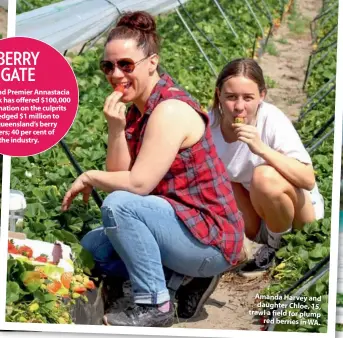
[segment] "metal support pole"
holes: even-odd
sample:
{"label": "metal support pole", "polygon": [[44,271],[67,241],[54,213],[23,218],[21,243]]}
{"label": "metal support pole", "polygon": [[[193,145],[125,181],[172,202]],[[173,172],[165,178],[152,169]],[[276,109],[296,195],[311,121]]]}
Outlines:
{"label": "metal support pole", "polygon": [[308,153],[310,154],[322,144],[332,133],[333,135],[334,129],[333,127],[328,133],[327,133],[311,147],[312,148],[307,149]]}
{"label": "metal support pole", "polygon": [[198,26],[190,14],[184,6],[180,0],[178,0],[180,6],[186,14],[189,19],[194,26],[199,32],[211,45],[224,59],[226,63],[228,60],[218,47],[210,40],[203,30],[198,27]]}
{"label": "metal support pole", "polygon": [[[307,290],[313,285],[320,279],[328,272],[329,272],[329,263],[326,264],[326,265],[319,270],[318,274],[314,275],[313,278],[309,280],[293,294],[294,297],[299,296]],[[273,324],[268,325],[268,331],[273,331],[276,325],[275,322],[275,318],[281,317],[280,316],[280,312],[276,312],[277,314],[276,316],[272,316],[273,320],[274,318]],[[281,303],[283,303],[287,307],[292,301],[293,300],[288,300]]]}
{"label": "metal support pole", "polygon": [[217,73],[214,67],[206,54],[199,43],[196,38],[191,31],[187,23],[186,23],[178,9],[179,8],[176,8],[176,12],[178,15],[183,24],[194,41],[207,62],[214,76],[217,77]]}
{"label": "metal support pole", "polygon": [[318,41],[318,46],[322,44],[325,41],[332,35],[336,32],[337,32],[338,28],[338,24],[332,28],[327,34]]}
{"label": "metal support pole", "polygon": [[262,38],[264,38],[264,33],[263,28],[251,6],[248,0],[245,0],[245,2],[249,10],[257,23],[257,25],[258,25],[260,29],[262,34]]}
{"label": "metal support pole", "polygon": [[227,25],[231,30],[235,37],[235,38],[239,38],[238,37],[237,33],[236,33],[227,17],[224,12],[221,6],[218,2],[217,0],[213,0],[213,1],[216,5],[223,17]]}
{"label": "metal support pole", "polygon": [[[337,14],[336,11],[336,10],[333,10],[331,14],[325,18],[321,24],[323,27],[334,15],[338,15],[338,13]],[[338,12],[338,9],[337,7],[337,11]]]}
{"label": "metal support pole", "polygon": [[313,22],[314,22],[318,20],[327,14],[331,12],[331,10],[337,9],[338,8],[338,4],[339,3],[335,4],[334,3],[333,8],[330,8],[321,13],[315,17],[312,21]]}
{"label": "metal support pole", "polygon": [[310,74],[310,69],[312,58],[312,54],[310,54],[308,62],[305,76],[302,88],[304,91],[307,81],[307,80]]}
{"label": "metal support pole", "polygon": [[335,114],[333,114],[328,121],[326,121],[322,127],[313,135],[312,140],[305,145],[305,149],[306,148],[310,145],[312,141],[322,135],[327,128],[334,122],[335,118]]}
{"label": "metal support pole", "polygon": [[335,41],[331,43],[330,44],[319,49],[311,53],[314,55],[318,54],[325,50],[330,49],[333,47],[337,47],[337,41]]}
{"label": "metal support pole", "polygon": [[273,25],[271,22],[267,36],[264,42],[263,48],[262,52],[263,50],[263,53],[267,45],[272,32]]}
{"label": "metal support pole", "polygon": [[320,88],[305,104],[301,107],[301,111],[302,110],[312,102],[319,94],[325,90],[328,85],[334,81],[335,81],[336,77],[335,74],[331,79],[322,86]]}
{"label": "metal support pole", "polygon": [[329,93],[335,89],[335,85],[333,85],[327,92],[318,99],[318,101],[312,104],[311,105],[305,112],[301,113],[300,117],[299,118],[298,122],[304,118],[308,113],[309,112],[315,108]]}
{"label": "metal support pole", "polygon": [[[337,45],[337,42],[334,43],[321,49],[320,51],[316,51],[311,54],[309,59],[308,68],[306,72],[306,75],[304,80],[303,89],[305,88],[306,84],[307,81],[312,72],[312,69],[329,55],[330,51],[330,50],[333,46]],[[326,49],[326,48],[328,49],[327,53],[326,53],[319,58],[312,66],[313,67],[309,67],[313,56]]]}
{"label": "metal support pole", "polygon": [[271,22],[272,24],[273,18],[271,14],[270,10],[266,2],[264,1],[266,0],[261,0],[265,9],[266,9],[270,23]]}

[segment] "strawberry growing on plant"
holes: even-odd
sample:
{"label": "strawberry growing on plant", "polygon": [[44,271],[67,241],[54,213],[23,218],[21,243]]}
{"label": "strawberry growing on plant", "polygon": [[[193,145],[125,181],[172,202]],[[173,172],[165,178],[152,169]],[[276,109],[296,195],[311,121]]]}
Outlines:
{"label": "strawberry growing on plant", "polygon": [[47,291],[52,294],[56,294],[60,289],[62,286],[61,282],[57,281],[54,281],[50,283],[47,286]]}
{"label": "strawberry growing on plant", "polygon": [[85,284],[86,288],[91,290],[95,289],[95,285],[93,281],[90,280],[86,283]]}
{"label": "strawberry growing on plant", "polygon": [[87,291],[86,287],[85,287],[81,285],[74,285],[76,286],[72,287],[72,291],[75,293],[82,294],[86,292]]}
{"label": "strawberry growing on plant", "polygon": [[73,275],[71,272],[64,272],[61,277],[61,281],[64,287],[68,289],[70,288]]}

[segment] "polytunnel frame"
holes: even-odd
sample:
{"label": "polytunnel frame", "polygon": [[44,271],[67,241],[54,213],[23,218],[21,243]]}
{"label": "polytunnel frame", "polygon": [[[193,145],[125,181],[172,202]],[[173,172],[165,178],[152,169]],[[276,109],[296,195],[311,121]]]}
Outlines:
{"label": "polytunnel frame", "polygon": [[[305,90],[307,82],[315,66],[316,66],[329,55],[333,48],[337,47],[337,40],[323,47],[320,46],[330,37],[337,32],[337,24],[332,27],[326,34],[317,41],[317,35],[314,34],[315,25],[320,19],[324,18],[329,21],[334,14],[338,15],[338,3],[331,4],[333,0],[323,0],[323,8],[328,5],[332,7],[327,8],[321,13],[316,16],[310,23],[311,34],[312,38],[312,43],[317,43],[317,47],[316,50],[312,51],[309,57],[305,77],[302,88]],[[296,123],[300,122],[321,102],[332,92],[336,92],[336,75],[334,75],[317,90],[307,101],[302,107]],[[306,143],[305,148],[311,153],[315,151],[327,138],[333,134],[334,130],[334,126],[335,114],[333,114],[315,133],[310,141]],[[326,51],[322,56],[313,63],[312,62],[313,57],[323,52]],[[323,136],[324,132],[332,125],[332,126],[328,132]],[[315,140],[321,136],[321,138],[314,143]]]}
{"label": "polytunnel frame", "polygon": [[[300,279],[293,285],[285,291],[282,295],[300,296],[319,280],[329,272],[330,264],[330,254],[321,260]],[[322,135],[327,128],[334,123],[335,117],[334,113],[321,127],[313,136],[311,140],[305,146],[309,154],[313,153],[321,144],[333,134],[334,130],[334,125],[329,131],[313,144],[312,144],[315,139]],[[333,76],[330,80],[321,87],[319,89],[307,102],[303,107],[304,108],[310,103],[333,82],[333,86],[322,95],[317,102],[313,104],[304,112],[300,116],[297,122],[303,119],[307,114],[310,111],[332,91],[335,89],[335,82],[336,76]],[[268,316],[269,321],[274,319],[273,323],[266,324],[266,331],[273,331],[276,325],[275,320],[281,316],[278,312],[274,313],[272,312],[270,316]],[[288,300],[280,302],[278,299],[277,304],[281,303],[286,305],[291,302]],[[323,16],[317,16],[311,23],[311,28],[313,22]],[[311,57],[308,62],[311,63]],[[294,291],[297,287],[298,289]]]}
{"label": "polytunnel frame", "polygon": [[[282,299],[284,296],[295,297],[302,295],[306,291],[329,272],[330,264],[330,254],[329,254],[315,265],[314,267],[309,270],[294,284],[279,295]],[[274,322],[266,325],[266,331],[274,331],[276,324],[277,326],[275,319],[281,317],[278,312],[274,313],[273,314],[273,310],[268,318],[271,322],[274,318]],[[288,299],[283,301],[277,300],[276,303],[277,304],[289,305],[293,300]]]}

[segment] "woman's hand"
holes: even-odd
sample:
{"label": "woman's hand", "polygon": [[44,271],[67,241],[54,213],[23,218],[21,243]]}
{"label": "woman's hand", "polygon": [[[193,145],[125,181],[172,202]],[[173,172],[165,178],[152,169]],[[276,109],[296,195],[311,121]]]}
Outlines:
{"label": "woman's hand", "polygon": [[74,199],[79,193],[83,193],[83,202],[88,203],[89,198],[93,188],[89,183],[89,178],[87,174],[87,172],[86,172],[82,174],[74,181],[74,182],[71,187],[66,193],[63,200],[62,205],[62,210],[65,211],[69,208],[71,204]]}
{"label": "woman's hand", "polygon": [[120,91],[115,91],[107,97],[105,102],[103,111],[106,119],[108,123],[109,130],[115,135],[119,135],[124,131],[126,123],[126,117],[125,115],[126,107],[124,103],[119,101],[123,95]]}
{"label": "woman's hand", "polygon": [[237,135],[238,140],[243,142],[247,144],[252,153],[256,154],[256,155],[260,156],[264,153],[266,145],[263,143],[261,139],[258,131],[256,127],[255,126],[238,123],[233,123],[232,126],[236,135]]}

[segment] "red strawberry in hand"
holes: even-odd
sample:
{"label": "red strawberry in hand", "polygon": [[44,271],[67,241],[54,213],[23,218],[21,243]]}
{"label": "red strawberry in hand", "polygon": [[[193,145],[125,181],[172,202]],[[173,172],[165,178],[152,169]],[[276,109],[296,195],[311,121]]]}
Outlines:
{"label": "red strawberry in hand", "polygon": [[115,91],[120,91],[118,92],[124,93],[125,88],[123,84],[118,84],[115,89]]}

